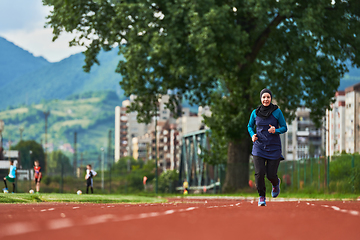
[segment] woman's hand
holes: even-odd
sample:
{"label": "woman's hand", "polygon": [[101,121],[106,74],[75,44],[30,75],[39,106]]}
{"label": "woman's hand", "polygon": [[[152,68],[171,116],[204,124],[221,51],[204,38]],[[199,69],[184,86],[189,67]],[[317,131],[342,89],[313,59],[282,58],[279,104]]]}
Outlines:
{"label": "woman's hand", "polygon": [[254,134],[252,137],[252,141],[254,142],[258,139],[257,134]]}
{"label": "woman's hand", "polygon": [[275,132],[275,127],[269,124],[270,128],[269,127],[268,132],[274,134]]}

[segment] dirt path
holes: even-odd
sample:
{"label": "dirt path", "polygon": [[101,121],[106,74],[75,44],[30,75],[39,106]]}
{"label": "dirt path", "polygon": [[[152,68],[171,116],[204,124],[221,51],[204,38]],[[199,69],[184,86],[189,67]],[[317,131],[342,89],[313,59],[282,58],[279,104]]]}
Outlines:
{"label": "dirt path", "polygon": [[169,203],[163,204],[70,204],[60,203],[22,204],[0,204],[0,239],[49,239],[53,240],[84,239],[140,239],[144,240],[159,239],[169,240],[186,239],[263,239],[356,239],[360,239],[360,201],[288,201],[268,202],[268,207],[258,207],[256,202],[250,200],[230,199],[203,199],[170,199]]}

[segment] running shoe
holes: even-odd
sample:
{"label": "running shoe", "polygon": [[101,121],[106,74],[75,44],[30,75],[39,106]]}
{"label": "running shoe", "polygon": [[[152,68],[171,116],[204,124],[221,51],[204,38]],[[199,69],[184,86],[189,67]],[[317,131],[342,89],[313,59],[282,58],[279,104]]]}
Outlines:
{"label": "running shoe", "polygon": [[277,186],[273,186],[272,191],[271,193],[273,198],[276,198],[280,193],[280,178],[278,178],[278,184]]}
{"label": "running shoe", "polygon": [[259,197],[258,206],[266,206],[266,198],[261,196]]}

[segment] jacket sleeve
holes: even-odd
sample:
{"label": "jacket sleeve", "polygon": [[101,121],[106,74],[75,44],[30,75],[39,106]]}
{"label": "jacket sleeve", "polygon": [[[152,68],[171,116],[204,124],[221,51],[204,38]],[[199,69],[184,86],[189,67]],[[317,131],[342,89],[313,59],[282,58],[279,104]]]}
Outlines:
{"label": "jacket sleeve", "polygon": [[248,128],[248,132],[249,132],[251,138],[255,133],[255,122],[256,114],[254,109],[253,112],[251,114],[249,122],[247,128]]}
{"label": "jacket sleeve", "polygon": [[282,134],[286,132],[287,132],[287,125],[285,119],[281,110],[279,109],[277,109],[277,110],[273,112],[274,117],[278,120],[279,124],[279,129],[278,127],[275,131],[276,134]]}

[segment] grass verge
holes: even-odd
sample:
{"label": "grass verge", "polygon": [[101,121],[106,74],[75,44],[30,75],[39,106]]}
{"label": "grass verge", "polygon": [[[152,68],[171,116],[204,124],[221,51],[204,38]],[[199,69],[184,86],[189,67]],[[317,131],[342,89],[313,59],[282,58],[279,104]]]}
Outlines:
{"label": "grass verge", "polygon": [[60,194],[56,193],[44,194],[30,194],[26,193],[12,194],[8,194],[0,193],[0,203],[28,203],[51,202],[56,202],[79,203],[154,203],[165,202],[166,200],[162,198],[132,195],[104,195],[94,194],[88,195],[84,194],[80,195],[72,194]]}
{"label": "grass verge", "polygon": [[[360,196],[357,194],[343,194],[335,193],[331,194],[319,193],[281,193],[278,198],[285,198],[306,199],[310,199],[331,200],[357,200]],[[214,197],[241,197],[254,198],[258,198],[258,194],[256,193],[235,193],[233,194],[190,194],[183,197],[189,196]],[[267,198],[271,198],[271,194],[267,192]],[[173,195],[169,196],[162,196],[165,197],[173,197]]]}

